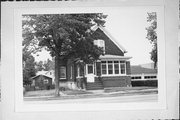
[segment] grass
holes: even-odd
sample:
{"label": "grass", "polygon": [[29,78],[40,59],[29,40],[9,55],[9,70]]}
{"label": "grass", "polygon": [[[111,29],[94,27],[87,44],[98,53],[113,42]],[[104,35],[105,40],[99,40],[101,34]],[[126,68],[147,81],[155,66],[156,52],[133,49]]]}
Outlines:
{"label": "grass", "polygon": [[[39,96],[37,97],[44,96],[54,96],[55,90],[56,89],[51,89],[53,90],[43,90],[33,91],[29,91],[25,93],[24,97],[36,97]],[[63,94],[68,95],[75,95],[88,94],[92,94],[92,92],[85,91],[81,90],[68,90],[66,91],[62,91]]]}
{"label": "grass", "polygon": [[24,96],[25,97],[29,97],[42,96],[50,96],[54,95],[55,91],[54,89],[50,90],[45,90],[31,91],[27,91]]}

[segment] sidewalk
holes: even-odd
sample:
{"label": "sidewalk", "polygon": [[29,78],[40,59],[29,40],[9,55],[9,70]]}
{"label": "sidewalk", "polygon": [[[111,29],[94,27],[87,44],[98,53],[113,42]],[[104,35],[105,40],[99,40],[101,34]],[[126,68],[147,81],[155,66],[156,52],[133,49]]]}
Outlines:
{"label": "sidewalk", "polygon": [[[123,96],[136,95],[153,94],[157,94],[158,92],[157,88],[152,88],[148,89],[137,89],[121,90],[114,90],[114,91],[110,89],[109,91],[105,89],[103,90],[87,90],[89,91],[80,90],[81,92],[80,92],[81,94],[66,94],[62,92],[60,93],[60,97],[50,96],[36,96],[28,97],[24,97],[24,100],[56,100],[60,99],[58,100],[64,99],[62,100],[67,99],[77,99],[90,98],[107,97],[112,97]],[[86,94],[82,94],[82,93],[83,92],[87,92]]]}

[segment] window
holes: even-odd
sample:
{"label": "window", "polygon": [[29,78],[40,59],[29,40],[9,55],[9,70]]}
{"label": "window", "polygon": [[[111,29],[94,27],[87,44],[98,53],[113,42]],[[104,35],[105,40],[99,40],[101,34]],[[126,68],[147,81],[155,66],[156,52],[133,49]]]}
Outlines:
{"label": "window", "polygon": [[141,76],[134,76],[132,77],[130,78],[132,79],[141,79]]}
{"label": "window", "polygon": [[120,61],[121,74],[125,74],[125,69],[126,71],[125,66],[125,61]]}
{"label": "window", "polygon": [[146,76],[143,78],[148,79],[153,79],[157,77],[155,76]]}
{"label": "window", "polygon": [[97,46],[102,48],[105,54],[105,44],[104,40],[98,39],[99,40],[94,40],[94,45],[98,45]]}
{"label": "window", "polygon": [[112,61],[108,61],[108,74],[113,74],[113,66]]}
{"label": "window", "polygon": [[88,74],[93,74],[93,66],[94,65],[90,64],[88,65],[87,66],[87,70]]}
{"label": "window", "polygon": [[48,82],[48,79],[44,79],[43,83],[44,81],[44,84],[48,84],[49,80]]}
{"label": "window", "polygon": [[62,66],[61,68],[60,66],[60,78],[66,78],[66,67]]}
{"label": "window", "polygon": [[72,79],[72,71],[73,73],[72,69],[73,69],[71,65],[70,70],[70,79]]}
{"label": "window", "polygon": [[79,76],[83,76],[84,70],[83,66],[80,66],[79,69],[80,73],[79,71]]}
{"label": "window", "polygon": [[119,61],[114,61],[114,72],[115,74],[119,74]]}
{"label": "window", "polygon": [[107,74],[106,63],[106,61],[102,61],[101,64],[102,75],[103,74]]}
{"label": "window", "polygon": [[101,61],[101,71],[102,75],[115,75],[126,74],[126,68],[125,61]]}

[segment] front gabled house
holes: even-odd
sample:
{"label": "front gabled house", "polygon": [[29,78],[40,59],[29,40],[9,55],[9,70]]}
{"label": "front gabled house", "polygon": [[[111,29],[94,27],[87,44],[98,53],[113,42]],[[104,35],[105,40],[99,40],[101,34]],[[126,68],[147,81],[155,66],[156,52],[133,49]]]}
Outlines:
{"label": "front gabled house", "polygon": [[74,61],[71,59],[61,61],[60,68],[60,77],[61,75],[60,82],[60,86],[64,85],[70,89],[77,89],[81,88],[89,90],[100,89],[106,88],[109,87],[127,87],[131,86],[130,65],[130,61],[128,60],[132,57],[129,57],[125,56],[126,51],[121,45],[117,43],[113,37],[102,27],[97,25],[94,29],[94,34],[99,34],[101,39],[94,40],[94,44],[98,45],[99,47],[103,47],[104,51],[104,55],[101,55],[97,61],[96,61],[92,64],[87,64],[82,66],[81,63],[83,61]]}

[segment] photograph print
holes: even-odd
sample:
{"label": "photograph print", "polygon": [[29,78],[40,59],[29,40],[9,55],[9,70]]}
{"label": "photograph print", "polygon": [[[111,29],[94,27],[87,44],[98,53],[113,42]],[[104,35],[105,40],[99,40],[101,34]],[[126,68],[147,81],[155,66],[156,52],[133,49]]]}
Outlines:
{"label": "photograph print", "polygon": [[114,103],[139,102],[158,102],[158,63],[157,24],[157,12],[152,10],[140,9],[113,9],[111,10],[106,10],[103,12],[81,13],[49,14],[22,14],[22,57],[23,93],[24,102],[29,103],[39,103],[43,102],[52,103]]}

